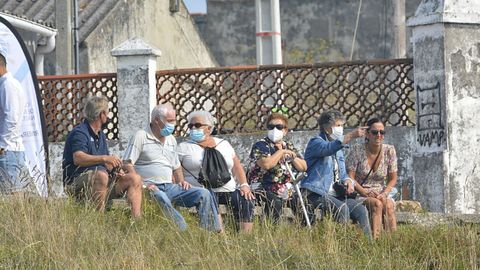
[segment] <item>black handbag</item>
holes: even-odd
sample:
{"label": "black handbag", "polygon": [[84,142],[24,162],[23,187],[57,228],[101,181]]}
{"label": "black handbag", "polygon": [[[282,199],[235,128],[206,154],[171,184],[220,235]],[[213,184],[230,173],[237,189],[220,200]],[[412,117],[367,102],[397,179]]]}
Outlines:
{"label": "black handbag", "polygon": [[356,199],[358,193],[355,191],[349,194],[347,194],[347,186],[344,184],[338,181],[333,184],[333,188],[335,191],[337,195],[337,197],[351,199]]}
{"label": "black handbag", "polygon": [[[336,195],[336,197],[340,198],[344,198],[355,199],[357,196],[357,192],[353,192],[349,194],[347,194],[347,186],[339,181],[335,181],[332,186],[335,191]],[[338,179],[337,178],[337,172],[334,167],[333,172],[334,176],[334,180]],[[336,160],[336,155],[335,156],[334,154],[333,159]]]}

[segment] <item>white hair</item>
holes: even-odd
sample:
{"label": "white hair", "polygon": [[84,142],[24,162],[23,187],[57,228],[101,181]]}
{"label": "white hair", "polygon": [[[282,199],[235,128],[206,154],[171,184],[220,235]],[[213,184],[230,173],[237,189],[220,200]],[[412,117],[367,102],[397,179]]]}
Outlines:
{"label": "white hair", "polygon": [[216,122],[216,120],[209,111],[200,110],[198,111],[194,111],[190,113],[187,117],[187,120],[190,125],[192,119],[196,117],[200,117],[204,119],[205,123],[203,124],[209,125],[207,126],[213,127]]}
{"label": "white hair", "polygon": [[92,122],[96,120],[102,112],[108,112],[109,107],[108,104],[108,100],[105,96],[99,95],[101,96],[92,96],[88,97],[85,105],[83,110],[85,118],[91,123]]}
{"label": "white hair", "polygon": [[168,112],[170,111],[174,111],[174,107],[170,103],[167,103],[158,105],[156,107],[155,106],[151,113],[151,120],[155,119],[157,117],[161,119],[165,119]]}

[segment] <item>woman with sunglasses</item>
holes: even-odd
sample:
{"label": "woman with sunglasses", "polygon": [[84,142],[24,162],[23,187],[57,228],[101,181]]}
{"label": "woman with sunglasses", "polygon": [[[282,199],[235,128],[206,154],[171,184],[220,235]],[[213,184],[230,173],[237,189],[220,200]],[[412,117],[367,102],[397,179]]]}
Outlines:
{"label": "woman with sunglasses", "polygon": [[[205,147],[210,147],[214,148],[221,153],[226,162],[231,178],[226,184],[220,187],[209,189],[213,192],[217,204],[225,204],[228,209],[232,211],[239,226],[240,231],[248,233],[253,229],[253,219],[254,201],[255,197],[251,191],[246,178],[245,172],[233,148],[229,142],[223,139],[218,138],[211,136],[215,120],[213,116],[207,111],[194,111],[187,116],[189,131],[189,140],[179,144],[179,158],[183,168],[185,180],[193,186],[197,186],[202,187],[198,180],[200,176]],[[221,222],[221,215],[219,217]]]}
{"label": "woman with sunglasses", "polygon": [[281,215],[283,206],[287,202],[292,209],[296,210],[292,187],[290,183],[293,181],[286,168],[286,163],[288,163],[294,173],[306,171],[306,162],[290,141],[283,140],[288,131],[288,120],[285,115],[277,113],[273,113],[268,117],[266,126],[268,130],[267,137],[259,141],[254,144],[250,153],[251,165],[248,175],[251,183],[260,183],[261,185],[256,192],[262,200],[266,202],[264,211],[268,218],[273,218],[274,223],[278,222]]}
{"label": "woman with sunglasses", "polygon": [[[308,169],[306,178],[302,180],[301,187],[306,197],[311,218],[310,220],[315,221],[314,209],[318,208],[332,215],[335,220],[340,223],[346,223],[351,219],[361,227],[365,235],[371,238],[371,231],[366,207],[360,202],[345,195],[353,193],[354,189],[355,183],[352,179],[348,177],[345,165],[343,149],[352,139],[363,136],[365,132],[365,127],[358,128],[344,135],[343,132],[343,126],[345,122],[345,118],[338,110],[327,110],[322,113],[317,121],[320,128],[320,134],[309,141],[305,151],[305,158],[307,162]],[[345,187],[345,194],[341,195],[335,190],[335,186]]]}
{"label": "woman with sunglasses", "polygon": [[385,133],[385,125],[377,118],[372,118],[367,123],[367,132],[365,140],[365,144],[358,144],[353,146],[347,158],[347,168],[349,176],[357,182],[355,186],[356,191],[361,195],[361,198],[369,210],[372,222],[372,229],[374,238],[378,237],[381,231],[382,227],[383,216],[385,216],[385,229],[388,231],[396,231],[396,219],[394,209],[395,203],[392,196],[396,194],[397,172],[397,158],[395,149],[393,145],[383,144]]}

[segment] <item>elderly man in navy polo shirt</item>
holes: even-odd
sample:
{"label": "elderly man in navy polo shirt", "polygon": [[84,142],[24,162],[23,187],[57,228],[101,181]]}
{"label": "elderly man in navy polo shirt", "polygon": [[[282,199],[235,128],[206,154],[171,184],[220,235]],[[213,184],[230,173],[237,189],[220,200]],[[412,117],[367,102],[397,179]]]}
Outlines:
{"label": "elderly man in navy polo shirt", "polygon": [[110,190],[109,198],[113,198],[126,192],[128,200],[131,204],[132,217],[140,217],[141,211],[142,181],[140,176],[136,173],[132,165],[128,164],[123,164],[122,160],[116,156],[109,155],[106,137],[102,130],[102,126],[107,123],[109,110],[108,109],[108,100],[102,96],[93,96],[88,98],[84,108],[85,120],[71,131],[66,140],[63,157],[63,179],[66,191],[78,198],[91,197],[93,201],[97,206],[97,210],[102,211],[105,209],[105,201]]}

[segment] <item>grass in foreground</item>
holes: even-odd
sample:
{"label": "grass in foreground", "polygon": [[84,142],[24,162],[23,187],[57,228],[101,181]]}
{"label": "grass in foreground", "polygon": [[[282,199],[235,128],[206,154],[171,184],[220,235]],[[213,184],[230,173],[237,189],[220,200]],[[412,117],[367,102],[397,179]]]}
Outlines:
{"label": "grass in foreground", "polygon": [[145,201],[143,220],[131,222],[127,211],[113,210],[103,214],[95,212],[89,207],[67,200],[46,200],[35,198],[0,198],[0,269],[18,268],[23,269],[168,269],[175,268],[198,269],[423,269],[477,269],[480,261],[480,226],[439,226],[431,228],[415,226],[400,226],[398,232],[390,236],[385,236],[371,244],[354,225],[342,226],[328,220],[319,223],[311,230],[287,223],[275,226],[256,220],[254,232],[250,235],[241,235],[230,229],[223,235],[206,232],[196,226],[197,218],[186,213],[190,229],[182,233],[166,219],[155,204],[149,200]]}

